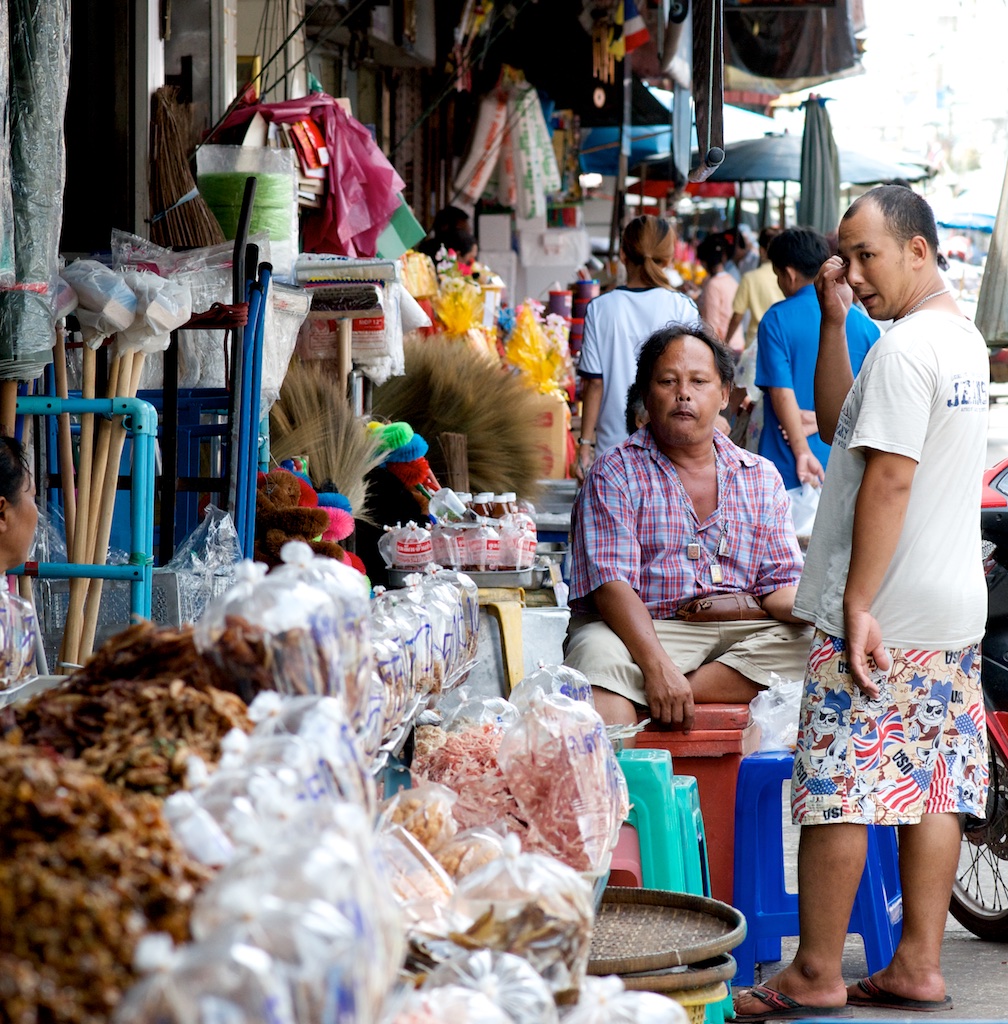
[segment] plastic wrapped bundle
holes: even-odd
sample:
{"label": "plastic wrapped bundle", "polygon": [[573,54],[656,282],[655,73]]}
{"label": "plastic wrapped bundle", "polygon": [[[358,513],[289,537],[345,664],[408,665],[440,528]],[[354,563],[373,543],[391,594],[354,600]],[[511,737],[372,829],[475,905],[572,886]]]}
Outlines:
{"label": "plastic wrapped bundle", "polygon": [[458,985],[444,985],[439,987],[410,992],[386,1020],[391,1024],[519,1024],[481,992]]}
{"label": "plastic wrapped bundle", "polygon": [[27,673],[33,663],[37,627],[35,613],[31,603],[5,591],[0,591],[0,690],[10,686]]}
{"label": "plastic wrapped bundle", "polygon": [[529,828],[526,845],[547,852],[579,871],[597,873],[607,870],[608,860],[627,810],[623,777],[600,715],[588,704],[559,695],[533,694],[517,723],[505,732],[498,753],[499,766]]}
{"label": "plastic wrapped bundle", "polygon": [[690,1017],[680,1003],[661,994],[643,991],[627,991],[618,976],[586,977],[583,982],[579,1002],[563,1018],[564,1024],[688,1024]]}
{"label": "plastic wrapped bundle", "polygon": [[35,379],[51,360],[54,331],[59,249],[65,172],[64,119],[70,67],[70,0],[9,0],[11,175],[13,202],[15,284],[11,290],[0,291],[0,379]]}
{"label": "plastic wrapped bundle", "polygon": [[512,1019],[527,1024],[557,1024],[558,1016],[552,994],[543,980],[527,961],[519,957],[489,950],[480,950],[465,956],[454,957],[435,968],[424,982],[424,988],[435,988],[445,985],[458,985],[481,992]]}
{"label": "plastic wrapped bundle", "polygon": [[326,786],[342,798],[371,811],[375,802],[375,787],[363,752],[340,702],[336,698],[314,696],[281,698],[277,693],[265,692],[256,697],[249,709],[250,718],[257,723],[253,736],[287,735],[297,737],[310,747],[319,771],[326,777]]}
{"label": "plastic wrapped bundle", "polygon": [[594,708],[591,685],[586,676],[577,670],[563,665],[541,665],[538,669],[520,681],[513,689],[510,696],[511,703],[520,708],[524,709],[535,694],[554,694],[585,702]]}
{"label": "plastic wrapped bundle", "polygon": [[117,1009],[113,1019],[116,1024],[144,1024],[155,1020],[164,1024],[192,1024],[209,1019],[227,1021],[239,1020],[247,1024],[296,1024],[289,989],[281,971],[265,951],[242,943],[232,943],[223,938],[219,941],[184,946],[176,951],[166,951],[153,963],[150,944],[140,959],[148,959],[147,968],[157,968],[152,975],[128,992]]}
{"label": "plastic wrapped bundle", "polygon": [[[9,112],[10,106],[9,75],[0,76],[0,287],[6,287],[14,283],[15,277],[14,248],[15,240],[12,190]],[[10,57],[9,22],[6,13],[0,19],[0,67],[7,68]]]}
{"label": "plastic wrapped bundle", "polygon": [[489,949],[521,955],[542,976],[559,1003],[573,1001],[587,969],[594,915],[590,886],[579,874],[550,856],[522,852],[516,836],[507,836],[503,855],[458,882],[453,909],[475,922],[463,933],[453,933],[452,940],[465,949]]}

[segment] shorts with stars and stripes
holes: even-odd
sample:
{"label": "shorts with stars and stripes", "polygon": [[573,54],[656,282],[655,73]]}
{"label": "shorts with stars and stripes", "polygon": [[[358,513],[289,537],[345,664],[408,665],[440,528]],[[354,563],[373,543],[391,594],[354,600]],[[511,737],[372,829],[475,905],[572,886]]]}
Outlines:
{"label": "shorts with stars and stripes", "polygon": [[791,796],[793,821],[802,826],[835,822],[894,825],[916,824],[924,813],[963,813],[983,817],[988,787],[988,767],[985,712],[980,684],[980,644],[959,650],[889,649],[892,665],[887,674],[876,674],[880,689],[878,698],[869,698],[852,681],[844,641],[817,629],[810,650],[801,705]]}

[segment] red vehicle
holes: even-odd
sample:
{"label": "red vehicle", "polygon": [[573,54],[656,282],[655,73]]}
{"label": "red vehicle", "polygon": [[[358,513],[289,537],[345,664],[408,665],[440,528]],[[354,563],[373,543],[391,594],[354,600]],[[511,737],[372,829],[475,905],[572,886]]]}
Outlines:
{"label": "red vehicle", "polygon": [[982,680],[986,706],[989,749],[990,786],[984,819],[966,817],[958,870],[950,907],[952,915],[975,935],[985,940],[1008,941],[1008,463],[1006,459],[985,473],[981,515],[988,594],[987,630],[982,647]]}

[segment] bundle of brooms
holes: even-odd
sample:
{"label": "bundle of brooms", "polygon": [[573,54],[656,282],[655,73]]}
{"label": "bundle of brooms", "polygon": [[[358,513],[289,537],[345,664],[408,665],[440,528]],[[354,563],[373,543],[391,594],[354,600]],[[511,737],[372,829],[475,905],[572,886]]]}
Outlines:
{"label": "bundle of brooms", "polygon": [[340,381],[320,363],[301,363],[296,357],[290,364],[278,400],[270,411],[271,454],[278,462],[297,456],[307,456],[309,476],[315,486],[332,485],[349,500],[356,519],[366,518],[366,475],[384,460],[385,453],[379,450],[377,438],[353,412]]}
{"label": "bundle of brooms", "polygon": [[376,417],[406,421],[431,445],[427,457],[437,477],[448,479],[448,468],[441,445],[436,443],[441,434],[465,434],[469,486],[472,491],[514,492],[534,500],[544,468],[532,428],[539,413],[538,395],[515,376],[488,362],[485,357],[465,344],[436,337],[406,344],[405,353],[406,375],[392,378],[375,391],[373,406]]}
{"label": "bundle of brooms", "polygon": [[151,241],[165,247],[191,248],[212,246],[225,241],[224,233],[205,201],[199,194],[176,205],[197,188],[188,164],[190,108],[177,102],[177,89],[164,85],[154,93],[151,128],[150,163]]}

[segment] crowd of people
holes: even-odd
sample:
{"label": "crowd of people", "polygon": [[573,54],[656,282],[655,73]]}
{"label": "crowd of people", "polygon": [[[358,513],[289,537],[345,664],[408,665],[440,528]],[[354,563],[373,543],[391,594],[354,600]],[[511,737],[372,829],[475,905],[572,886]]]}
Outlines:
{"label": "crowd of people", "polygon": [[[662,284],[672,230],[638,217],[622,241],[629,288],[593,301],[586,316],[584,385],[595,397],[582,422],[583,476],[572,516],[571,614],[565,661],[588,675],[599,712],[611,723],[634,723],[647,716],[667,727],[689,730],[697,702],[746,702],[777,678],[804,680],[792,790],[792,815],[802,829],[799,851],[799,947],[793,963],[763,984],[735,992],[736,1021],[831,1015],[850,1004],[934,1011],[950,1007],[938,956],[961,842],[960,815],[983,815],[988,779],[978,648],[987,616],[978,515],[986,448],[988,353],[982,336],[958,308],[940,276],[935,218],[926,201],[908,188],[892,184],[865,192],[842,216],[836,248],[815,232],[795,228],[759,238],[762,263],[741,277],[762,276],[742,294],[728,284],[738,251],[719,238],[698,251],[711,276],[695,307]],[[868,824],[898,826],[904,916],[901,942],[889,967],[848,987],[840,974],[843,945],[865,858]],[[764,426],[755,452],[726,436],[743,407],[732,395],[737,360],[755,345],[754,385],[764,392]],[[804,557],[791,519],[788,487],[822,486],[815,526]],[[770,271],[782,297],[770,302]]]}

